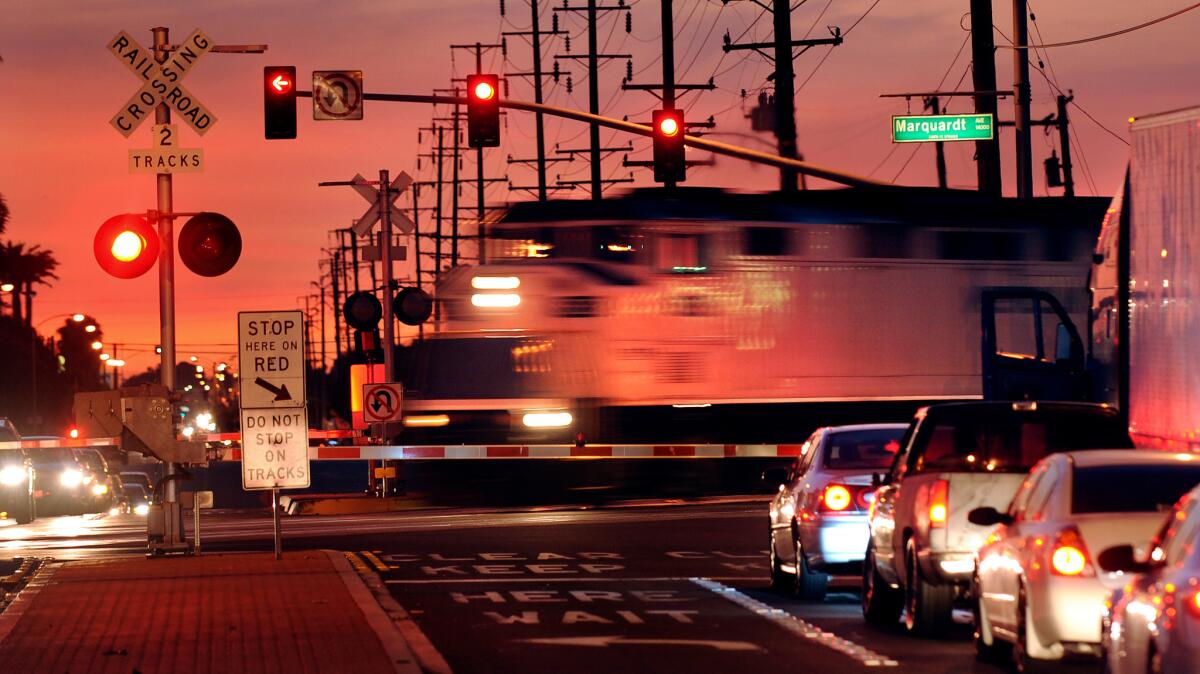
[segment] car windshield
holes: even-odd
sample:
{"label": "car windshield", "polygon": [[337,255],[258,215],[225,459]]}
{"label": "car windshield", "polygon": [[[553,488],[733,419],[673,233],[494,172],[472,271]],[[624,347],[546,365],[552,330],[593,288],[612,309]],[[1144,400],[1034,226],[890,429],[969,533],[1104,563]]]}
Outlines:
{"label": "car windshield", "polygon": [[822,464],[824,468],[837,470],[846,469],[886,469],[891,463],[900,446],[899,439],[904,433],[907,427],[833,432],[827,437]]}
{"label": "car windshield", "polygon": [[1041,459],[1052,453],[1082,449],[1131,448],[1132,442],[1116,415],[1086,408],[1075,409],[1046,409],[1034,411],[1019,411],[997,414],[994,410],[930,420],[932,424],[922,425],[914,459],[917,470],[1007,472],[1025,472]]}
{"label": "car windshield", "polygon": [[0,425],[0,441],[18,441],[20,438],[11,426],[5,425]]}
{"label": "car windshield", "polygon": [[145,490],[140,484],[124,484],[124,492],[127,498],[131,500],[148,500],[148,498]]}
{"label": "car windshield", "polygon": [[54,463],[58,462],[63,463],[75,461],[72,451],[68,448],[34,448],[28,450],[30,456],[35,463]]}
{"label": "car windshield", "polygon": [[1118,465],[1075,467],[1073,471],[1072,512],[1076,514],[1155,512],[1168,510],[1186,493],[1200,482],[1200,466],[1172,464],[1162,465]]}
{"label": "car windshield", "polygon": [[24,457],[21,450],[13,449],[4,449],[0,451],[0,464],[4,465],[14,463],[21,463]]}

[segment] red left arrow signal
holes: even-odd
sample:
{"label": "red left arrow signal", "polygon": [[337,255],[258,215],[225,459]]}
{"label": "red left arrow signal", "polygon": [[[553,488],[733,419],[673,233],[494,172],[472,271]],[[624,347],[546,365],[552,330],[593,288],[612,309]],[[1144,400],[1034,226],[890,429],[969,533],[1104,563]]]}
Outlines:
{"label": "red left arrow signal", "polygon": [[271,83],[277,92],[281,93],[287,91],[291,86],[291,81],[287,79],[282,75],[276,75]]}

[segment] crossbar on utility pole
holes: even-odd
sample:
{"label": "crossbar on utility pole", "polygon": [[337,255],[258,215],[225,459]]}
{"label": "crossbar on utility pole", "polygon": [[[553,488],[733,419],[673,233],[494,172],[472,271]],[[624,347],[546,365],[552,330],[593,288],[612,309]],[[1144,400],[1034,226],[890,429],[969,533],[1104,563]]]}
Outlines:
{"label": "crossbar on utility pole", "polygon": [[[532,49],[533,71],[529,73],[514,73],[513,76],[528,76],[533,78],[535,102],[543,103],[543,79],[546,75],[542,71],[542,36],[550,36],[567,35],[566,31],[559,30],[557,23],[557,14],[554,15],[554,24],[551,31],[540,30],[538,0],[529,0],[531,12],[531,29],[527,31],[502,31],[503,38],[512,37],[530,37]],[[537,112],[535,118],[537,179],[538,183],[537,196],[540,201],[548,200],[546,174],[545,135],[543,113]],[[501,3],[501,15],[505,14]]]}

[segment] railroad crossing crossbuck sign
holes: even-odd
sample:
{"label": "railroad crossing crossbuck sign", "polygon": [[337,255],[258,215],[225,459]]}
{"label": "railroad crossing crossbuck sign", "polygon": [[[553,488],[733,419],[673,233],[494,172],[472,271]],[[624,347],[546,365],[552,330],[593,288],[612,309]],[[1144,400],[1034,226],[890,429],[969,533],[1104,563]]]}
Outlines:
{"label": "railroad crossing crossbuck sign", "polygon": [[309,487],[310,481],[305,376],[305,320],[301,311],[280,311],[276,312],[242,312],[238,314],[239,334],[239,387],[241,399],[242,470],[243,488],[247,490]]}
{"label": "railroad crossing crossbuck sign", "polygon": [[313,71],[313,120],[363,120],[362,91],[362,70],[352,71]]}
{"label": "railroad crossing crossbuck sign", "polygon": [[[373,186],[360,174],[356,174],[353,180],[353,189],[371,204],[368,210],[351,226],[358,236],[365,236],[369,234],[371,229],[380,219],[378,204],[379,190]],[[393,204],[389,204],[391,223],[403,233],[411,233],[415,228],[415,224]],[[413,181],[411,177],[404,171],[391,180],[389,196],[393,201],[406,191]]]}
{"label": "railroad crossing crossbuck sign", "polygon": [[400,384],[393,383],[364,384],[363,402],[363,410],[364,418],[368,423],[402,421],[402,388]]}
{"label": "railroad crossing crossbuck sign", "polygon": [[203,136],[217,121],[215,115],[181,84],[182,80],[199,60],[212,49],[212,42],[203,31],[197,29],[162,63],[157,63],[153,49],[147,50],[126,32],[122,31],[108,43],[108,50],[127,66],[135,77],[145,82],[111,119],[110,124],[125,137],[129,137],[147,118],[151,117],[156,106],[163,102],[180,115],[199,135]]}

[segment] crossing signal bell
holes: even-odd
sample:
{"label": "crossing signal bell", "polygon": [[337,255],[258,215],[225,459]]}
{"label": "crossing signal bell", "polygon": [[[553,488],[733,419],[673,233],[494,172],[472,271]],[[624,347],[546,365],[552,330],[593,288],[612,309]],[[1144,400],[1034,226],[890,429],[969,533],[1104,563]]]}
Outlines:
{"label": "crossing signal bell", "polygon": [[264,138],[269,139],[293,139],[297,138],[296,70],[295,66],[269,66],[264,68]]}
{"label": "crossing signal bell", "polygon": [[684,182],[686,175],[686,170],[684,138],[684,120],[682,111],[677,109],[654,110],[652,119],[653,127],[653,155],[654,175],[656,182],[667,183]]}
{"label": "crossing signal bell", "polygon": [[468,145],[473,148],[498,147],[500,143],[498,84],[498,76],[494,74],[474,74],[467,76],[468,114]]}
{"label": "crossing signal bell", "polygon": [[124,279],[131,279],[140,276],[152,268],[159,255],[160,242],[157,231],[145,218],[130,213],[109,218],[101,225],[94,238],[94,254],[102,269],[113,276]]}

